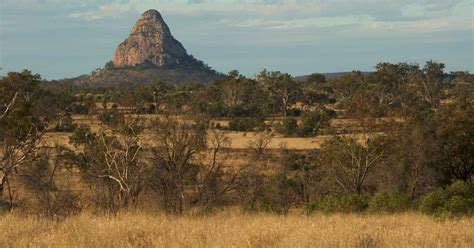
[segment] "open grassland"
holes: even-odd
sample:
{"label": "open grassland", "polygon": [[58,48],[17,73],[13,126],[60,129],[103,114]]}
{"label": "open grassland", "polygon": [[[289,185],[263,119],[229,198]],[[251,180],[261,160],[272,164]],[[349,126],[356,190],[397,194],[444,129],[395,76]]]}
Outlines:
{"label": "open grassland", "polygon": [[293,213],[286,217],[268,214],[244,214],[232,212],[224,212],[206,216],[187,216],[179,217],[159,214],[155,215],[140,213],[120,214],[114,217],[97,216],[85,214],[67,219],[61,222],[53,222],[46,219],[7,214],[0,217],[0,225],[3,230],[0,234],[0,247],[48,247],[52,246],[69,247],[474,247],[474,218],[440,220],[413,213],[389,215],[316,215],[307,216]]}
{"label": "open grassland", "polygon": [[[323,142],[335,136],[328,135],[304,138],[294,137],[289,137],[275,136],[268,145],[267,148],[272,149],[284,148],[298,150],[316,149],[320,147]],[[230,139],[230,148],[235,149],[248,149],[251,145],[258,137],[258,133],[246,132],[225,132],[226,137]],[[69,138],[72,134],[70,133],[51,132],[46,134],[43,140],[43,145],[52,147],[58,144],[63,145],[71,149],[75,148],[69,144]],[[143,137],[143,141],[148,144],[153,144],[156,139],[153,135],[146,131]],[[355,134],[350,136],[362,141],[362,135]]]}
{"label": "open grassland", "polygon": [[[334,135],[319,135],[312,137],[285,137],[282,135],[275,135],[266,148],[272,149],[285,148],[295,150],[299,150],[318,149],[326,141],[334,137]],[[229,148],[236,149],[248,149],[255,140],[258,139],[259,133],[255,132],[224,131],[230,141]],[[343,135],[352,137],[357,140],[362,141],[366,139],[365,135],[357,132],[357,121],[353,119],[333,119],[331,126],[336,129],[348,129],[355,132],[348,133]],[[49,146],[54,146],[58,144],[63,145],[71,149],[75,148],[69,144],[69,138],[72,133],[48,132],[43,140],[44,145]],[[100,123],[96,116],[75,115],[74,118],[74,122],[79,125],[85,125],[91,128],[93,132],[99,131]],[[149,144],[153,144],[156,137],[147,129],[143,135],[143,141]],[[147,115],[143,117],[148,121],[152,121],[158,119],[160,115]],[[228,126],[228,120],[213,120],[212,123],[218,123],[224,127]]]}

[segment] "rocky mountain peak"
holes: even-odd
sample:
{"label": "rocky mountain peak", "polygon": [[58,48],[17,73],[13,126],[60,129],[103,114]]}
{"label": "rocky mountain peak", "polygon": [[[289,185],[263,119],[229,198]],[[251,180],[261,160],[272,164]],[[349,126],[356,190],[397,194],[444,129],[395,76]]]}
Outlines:
{"label": "rocky mountain peak", "polygon": [[144,12],[134,26],[128,38],[117,47],[113,63],[115,67],[130,67],[150,62],[158,66],[174,65],[178,65],[189,59],[189,56],[182,44],[173,37],[169,28],[158,11],[152,9]]}
{"label": "rocky mountain peak", "polygon": [[131,34],[143,33],[154,33],[158,32],[170,34],[169,28],[168,27],[164,21],[160,13],[156,10],[146,10],[141,16],[134,26],[131,32]]}

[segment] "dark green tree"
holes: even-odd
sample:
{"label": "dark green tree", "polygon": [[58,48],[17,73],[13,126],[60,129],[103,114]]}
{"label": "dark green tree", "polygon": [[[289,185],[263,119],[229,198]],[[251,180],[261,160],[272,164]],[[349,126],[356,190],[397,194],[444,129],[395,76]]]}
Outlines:
{"label": "dark green tree", "polygon": [[301,98],[302,92],[302,84],[294,80],[290,74],[284,73],[277,71],[270,72],[266,70],[262,70],[257,77],[257,80],[270,95],[273,98],[280,103],[281,111],[284,117],[288,116],[288,109]]}
{"label": "dark green tree", "polygon": [[436,116],[438,127],[436,132],[438,140],[440,144],[440,153],[442,157],[440,165],[442,170],[450,181],[458,179],[467,182],[472,182],[472,176],[474,169],[474,104],[465,99],[461,99],[453,103],[443,106],[437,111]]}

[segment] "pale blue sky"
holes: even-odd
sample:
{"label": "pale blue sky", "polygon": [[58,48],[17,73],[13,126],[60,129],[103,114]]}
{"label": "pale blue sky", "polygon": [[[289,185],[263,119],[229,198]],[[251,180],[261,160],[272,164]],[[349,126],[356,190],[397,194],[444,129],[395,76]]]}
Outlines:
{"label": "pale blue sky", "polygon": [[0,4],[0,65],[4,72],[27,68],[49,79],[56,79],[84,74],[102,66],[113,58],[115,47],[127,37],[133,25],[143,11],[153,8],[160,11],[175,37],[183,43],[189,53],[209,64],[213,68],[221,72],[237,69],[250,76],[263,69],[280,70],[296,75],[318,72],[349,71],[353,69],[372,70],[375,64],[382,61],[395,62],[405,61],[423,63],[430,58],[447,64],[448,70],[474,70],[474,21],[473,17],[474,0],[265,0],[111,0],[3,0]]}

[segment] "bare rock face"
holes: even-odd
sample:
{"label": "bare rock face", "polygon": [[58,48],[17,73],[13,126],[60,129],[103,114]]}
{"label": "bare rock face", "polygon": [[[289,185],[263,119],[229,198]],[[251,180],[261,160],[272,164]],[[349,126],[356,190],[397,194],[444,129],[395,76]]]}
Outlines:
{"label": "bare rock face", "polygon": [[158,66],[173,65],[178,65],[190,58],[185,49],[180,42],[174,39],[167,25],[162,18],[161,14],[156,10],[146,10],[141,16],[133,28],[129,37],[117,47],[113,63],[115,67],[130,67],[150,62]]}

